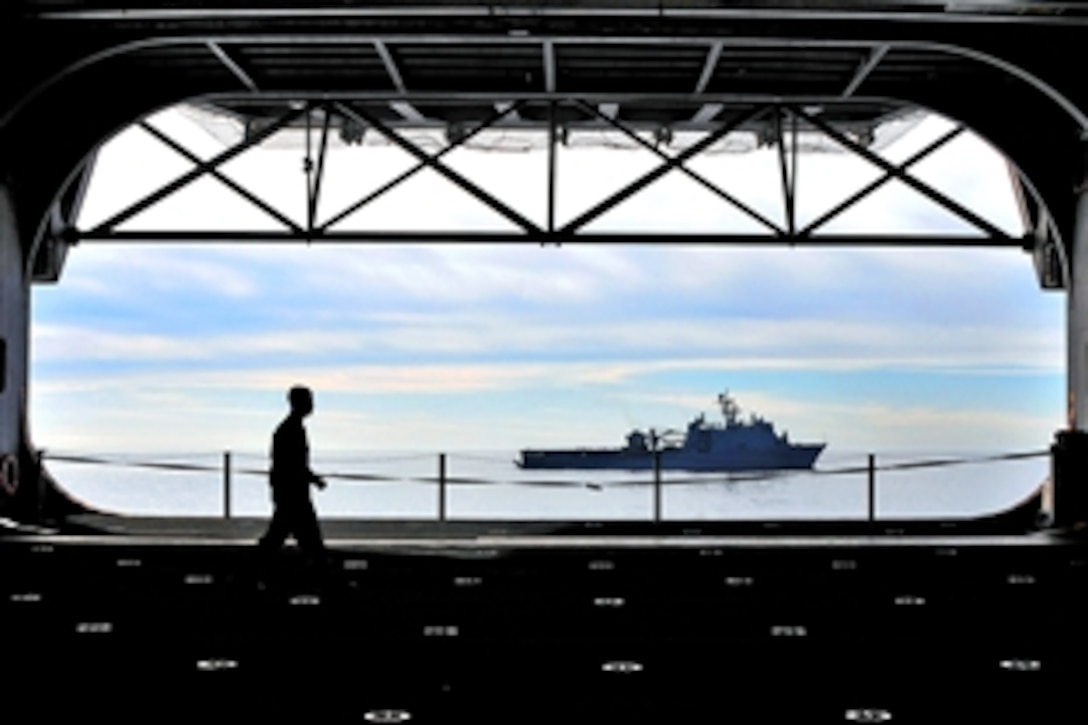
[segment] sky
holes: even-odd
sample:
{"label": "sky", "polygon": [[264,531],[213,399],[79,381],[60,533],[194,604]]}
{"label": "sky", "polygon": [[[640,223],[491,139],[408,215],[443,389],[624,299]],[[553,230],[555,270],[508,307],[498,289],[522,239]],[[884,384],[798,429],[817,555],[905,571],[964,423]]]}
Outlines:
{"label": "sky", "polygon": [[[314,448],[351,452],[503,450],[531,447],[620,445],[631,428],[680,429],[700,411],[717,420],[716,394],[728,389],[746,413],[759,413],[797,441],[821,441],[843,450],[1030,450],[1044,448],[1064,421],[1064,295],[1039,290],[1029,256],[1017,249],[988,250],[617,245],[228,245],[127,245],[86,242],[71,250],[60,284],[34,287],[30,426],[37,446],[65,452],[265,451],[290,384],[307,384],[315,391],[316,410],[308,425]],[[673,171],[588,227],[607,231],[759,231],[759,225]],[[428,170],[342,223],[338,228],[505,230],[509,223]],[[104,147],[79,223],[88,228],[190,168],[190,163],[139,129],[130,129]],[[968,133],[913,168],[917,175],[1011,233],[1022,231],[1003,160],[981,140]],[[649,151],[615,147],[617,138],[573,137],[559,153],[557,215],[562,224],[659,162]],[[495,134],[483,140],[506,151],[457,150],[448,162],[530,218],[544,223],[547,161],[530,139]],[[122,229],[275,229],[277,223],[214,180],[205,178],[127,222]],[[828,232],[970,233],[970,227],[896,181],[825,227]],[[301,141],[286,134],[224,165],[223,171],[297,220],[305,215]],[[689,165],[776,221],[783,217],[777,154],[731,142]],[[327,218],[413,163],[404,152],[369,136],[362,146],[333,146],[318,218]],[[846,154],[812,152],[799,159],[798,216],[804,224],[879,174],[875,166]],[[205,159],[224,149],[222,140],[193,122],[192,113],[172,109],[150,120]],[[952,126],[946,119],[925,115],[882,142],[881,155],[898,162]],[[693,139],[677,138],[671,154]]]}

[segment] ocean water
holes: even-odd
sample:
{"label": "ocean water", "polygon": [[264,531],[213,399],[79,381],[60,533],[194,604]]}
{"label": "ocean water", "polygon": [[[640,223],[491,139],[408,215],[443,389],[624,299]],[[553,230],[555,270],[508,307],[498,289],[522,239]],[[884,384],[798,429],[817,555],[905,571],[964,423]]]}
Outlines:
{"label": "ocean water", "polygon": [[[552,520],[653,520],[655,504],[653,472],[601,471],[524,471],[515,466],[516,451],[462,451],[445,454],[445,499],[447,519]],[[722,520],[865,519],[868,511],[867,454],[828,448],[812,471],[747,474],[694,474],[676,471],[663,471],[661,493],[663,519]],[[960,452],[900,451],[876,454],[875,509],[877,518],[937,518],[978,516],[1008,508],[1026,498],[1049,474],[1049,458],[1044,454],[1003,459],[1010,452],[987,451]],[[224,512],[224,454],[163,452],[152,454],[94,454],[77,461],[77,454],[50,453],[44,464],[68,492],[99,509],[133,515],[174,516],[222,516]],[[313,468],[327,477],[329,487],[312,495],[321,518],[402,519],[436,519],[440,513],[439,454],[427,452],[314,455]],[[234,516],[269,516],[271,511],[264,454],[231,453],[230,506]]]}

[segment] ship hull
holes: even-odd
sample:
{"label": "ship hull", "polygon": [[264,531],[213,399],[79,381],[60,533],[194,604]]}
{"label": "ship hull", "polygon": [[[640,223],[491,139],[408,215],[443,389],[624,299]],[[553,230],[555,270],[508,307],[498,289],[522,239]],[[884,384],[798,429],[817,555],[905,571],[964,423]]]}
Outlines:
{"label": "ship hull", "polygon": [[[688,451],[682,448],[668,449],[661,452],[661,470],[677,470],[697,472],[733,472],[763,470],[800,470],[811,469],[825,445],[817,444],[765,449],[739,448],[730,450],[701,452]],[[623,449],[587,449],[561,450],[523,450],[517,463],[522,469],[577,470],[650,470],[654,468],[654,455],[648,451],[634,451]]]}

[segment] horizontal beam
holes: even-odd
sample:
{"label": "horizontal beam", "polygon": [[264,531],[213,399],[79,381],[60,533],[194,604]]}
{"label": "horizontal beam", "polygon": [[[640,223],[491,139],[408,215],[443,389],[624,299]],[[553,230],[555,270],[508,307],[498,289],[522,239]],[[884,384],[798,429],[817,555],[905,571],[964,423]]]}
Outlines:
{"label": "horizontal beam", "polygon": [[838,246],[851,247],[987,247],[1031,249],[1035,239],[1029,235],[1022,238],[948,235],[887,235],[833,234],[801,237],[797,236],[765,234],[580,232],[575,234],[559,231],[501,232],[384,231],[380,230],[362,231],[315,232],[205,231],[126,231],[98,232],[92,230],[75,234],[78,241],[97,243],[290,243],[294,242],[344,244],[380,243],[468,243],[610,244],[795,246],[818,247]]}
{"label": "horizontal beam", "polygon": [[761,93],[662,91],[513,91],[454,91],[369,89],[365,90],[326,90],[308,89],[304,91],[264,90],[257,94],[240,94],[235,91],[220,91],[207,93],[189,98],[190,102],[212,104],[219,102],[240,106],[251,105],[266,108],[271,103],[291,104],[305,99],[317,103],[340,101],[355,101],[379,104],[401,101],[432,104],[462,104],[466,102],[485,105],[499,101],[520,101],[545,103],[582,102],[597,105],[607,103],[652,105],[661,103],[688,104],[695,110],[708,103],[719,103],[731,106],[779,104],[786,102],[828,106],[843,105],[854,108],[860,105],[885,105],[891,108],[914,107],[911,103],[898,98],[883,96],[854,95],[844,99],[840,93],[793,93],[786,97],[781,94]]}
{"label": "horizontal beam", "polygon": [[[505,6],[498,10],[491,5],[452,5],[403,7],[269,8],[160,8],[49,10],[31,13],[31,17],[43,20],[125,21],[134,22],[233,20],[308,20],[420,18],[528,18],[650,18],[654,20],[744,20],[816,22],[820,21],[973,25],[1051,25],[1074,26],[1088,23],[1085,18],[1072,15],[1016,12],[1030,5],[1013,3],[1004,13],[974,11],[968,6],[958,12],[922,12],[895,6],[884,8],[870,4],[859,8],[785,7],[757,7],[730,8],[708,7],[663,7],[656,3],[651,7],[542,7],[536,4],[523,6]],[[1000,4],[990,3],[991,8]]]}
{"label": "horizontal beam", "polygon": [[[584,120],[565,118],[562,125],[567,129],[596,131],[609,129],[602,117],[615,118],[621,108],[676,106],[675,117],[665,121],[674,132],[708,132],[720,129],[722,114],[758,106],[777,106],[783,102],[782,96],[773,94],[711,94],[623,92],[520,92],[514,93],[376,90],[372,91],[321,91],[302,94],[280,91],[245,94],[218,92],[190,98],[187,103],[218,108],[223,113],[244,117],[250,107],[258,114],[267,114],[270,107],[281,104],[284,110],[306,101],[315,107],[333,103],[363,104],[375,107],[392,107],[399,112],[396,117],[382,119],[389,128],[445,131],[449,124],[438,110],[429,117],[403,109],[450,106],[461,112],[466,105],[493,108],[515,104],[580,108],[595,107],[599,114],[588,114]],[[910,112],[918,107],[899,99],[884,97],[855,96],[845,99],[838,95],[791,96],[789,100],[803,107],[820,107],[825,118],[843,130],[862,130]],[[548,119],[523,113],[508,116],[495,124],[505,130],[528,132],[548,132]],[[664,121],[658,117],[624,119],[625,126],[634,129],[658,130]],[[766,122],[742,124],[738,130],[759,130],[767,126]],[[843,109],[848,115],[842,119],[835,118],[837,109]],[[800,130],[812,129],[811,124],[802,123]],[[864,111],[864,117],[858,118],[859,109]]]}

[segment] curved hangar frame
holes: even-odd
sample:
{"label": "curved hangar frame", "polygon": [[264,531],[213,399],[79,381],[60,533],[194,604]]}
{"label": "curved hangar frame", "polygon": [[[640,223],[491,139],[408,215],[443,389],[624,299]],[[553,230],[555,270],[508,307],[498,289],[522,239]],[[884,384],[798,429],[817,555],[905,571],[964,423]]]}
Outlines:
{"label": "curved hangar frame", "polygon": [[[1063,471],[1086,449],[1078,432],[1088,427],[1088,268],[1088,202],[1084,202],[1088,88],[1070,66],[1088,34],[1088,9],[1077,3],[1017,0],[1002,3],[846,0],[810,4],[770,0],[730,3],[704,2],[346,3],[338,7],[270,2],[129,3],[124,11],[99,2],[29,0],[5,5],[0,22],[7,72],[0,88],[0,373],[0,455],[4,459],[1,506],[21,519],[45,516],[65,501],[39,471],[25,428],[30,283],[57,280],[68,248],[82,240],[260,239],[354,241],[392,237],[384,232],[340,234],[314,217],[329,125],[379,132],[513,223],[514,232],[479,236],[480,240],[555,243],[608,239],[583,227],[670,170],[696,176],[684,162],[734,129],[748,129],[780,149],[786,215],[782,225],[763,219],[766,235],[642,235],[647,242],[1019,245],[1033,252],[1042,287],[1068,291],[1070,431],[1059,435]],[[404,127],[446,128],[450,150],[487,127],[535,129],[546,133],[551,155],[564,129],[609,128],[654,151],[639,132],[697,131],[703,139],[683,152],[662,156],[659,167],[562,226],[554,222],[554,171],[550,177],[547,223],[526,219],[453,170],[397,132]],[[282,233],[253,235],[217,233],[123,232],[123,222],[205,173],[224,179],[217,166],[284,127],[316,129],[316,168],[311,170],[308,223],[295,224],[242,188],[231,187],[284,224]],[[884,169],[881,181],[901,180],[968,223],[978,234],[958,237],[827,237],[794,223],[789,133],[816,131]],[[76,221],[98,146],[115,132],[165,106],[185,101],[237,117],[248,130],[244,141],[178,179],[93,229],[78,229]],[[867,148],[876,126],[916,108],[933,109],[980,134],[1007,155],[1020,194],[1025,236],[1011,236],[911,175],[909,166],[937,147],[893,166]],[[1088,519],[1087,495],[1059,474],[1050,503],[1059,525]],[[410,240],[466,238],[461,231],[396,236]],[[710,190],[748,214],[742,203],[717,187]]]}

